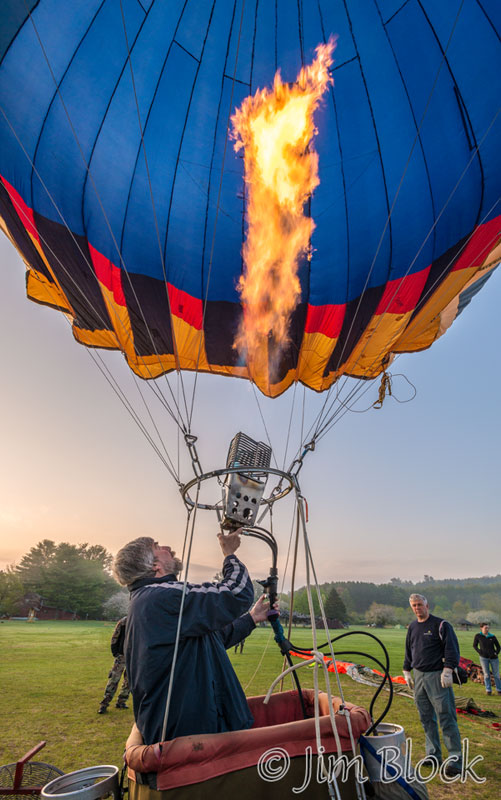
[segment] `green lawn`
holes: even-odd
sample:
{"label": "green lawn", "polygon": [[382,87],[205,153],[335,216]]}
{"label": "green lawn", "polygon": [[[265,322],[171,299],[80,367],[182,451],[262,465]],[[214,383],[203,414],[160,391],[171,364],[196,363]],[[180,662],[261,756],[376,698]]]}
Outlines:
{"label": "green lawn", "polygon": [[[47,739],[47,745],[37,759],[51,763],[66,771],[104,763],[120,765],[125,741],[133,721],[132,710],[120,711],[111,706],[107,715],[98,715],[97,711],[112,661],[109,643],[114,624],[101,622],[2,622],[0,626],[0,674],[2,721],[0,736],[0,764],[13,762],[40,740]],[[484,755],[484,762],[478,769],[479,774],[487,778],[487,783],[445,786],[437,780],[428,786],[432,800],[474,797],[479,800],[497,800],[501,794],[500,755],[501,734],[491,727],[491,719],[460,716],[459,722],[462,736],[469,738],[471,755]],[[282,657],[267,628],[255,631],[247,641],[242,654],[229,653],[247,695],[264,694],[282,667]],[[424,737],[412,700],[397,696],[386,720],[401,723],[413,741],[415,758],[424,756]],[[383,640],[389,651],[392,675],[401,674],[405,630],[372,630]],[[345,700],[368,707],[373,690],[342,675],[341,683]],[[501,696],[486,697],[483,685],[468,683],[460,692],[474,698],[478,704],[496,712],[501,722]],[[381,659],[380,648],[366,636],[354,636],[339,642],[337,651],[351,649],[374,654]],[[462,655],[472,658],[475,654],[471,646],[475,632],[458,632]],[[297,627],[290,639],[299,645],[310,646],[312,632]],[[312,686],[312,673],[307,666],[300,673],[302,686]],[[383,706],[387,697],[386,693],[376,706],[376,712]],[[292,688],[289,677],[284,688]],[[334,680],[331,687],[337,693]]]}

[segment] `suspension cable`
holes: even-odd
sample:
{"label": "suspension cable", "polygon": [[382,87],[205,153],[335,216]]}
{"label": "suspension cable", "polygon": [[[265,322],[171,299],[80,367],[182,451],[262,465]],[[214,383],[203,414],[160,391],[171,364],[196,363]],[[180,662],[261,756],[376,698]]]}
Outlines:
{"label": "suspension cable", "polygon": [[[203,304],[202,327],[203,331],[205,328],[205,319],[208,300],[209,288],[212,272],[218,218],[220,209],[224,170],[230,125],[237,68],[241,39],[245,6],[245,0],[242,0],[240,23],[235,56],[235,62],[231,85],[231,91],[226,126],[226,132],[224,144],[215,214],[210,253],[207,280]],[[202,341],[200,336],[199,347],[197,357],[191,407],[188,422],[190,428],[193,414],[195,397],[197,386],[201,353]]]}
{"label": "suspension cable", "polygon": [[144,132],[140,112],[130,48],[127,34],[125,18],[123,7],[123,0],[120,0],[120,7],[128,59],[130,70],[137,115],[143,153],[153,214],[156,234],[164,281],[164,285],[168,309],[171,325],[173,348],[177,371],[180,377],[186,415],[188,420],[188,411],[186,398],[182,376],[172,311],[169,293],[164,255],[160,239],[160,233],[155,203],[154,198],[149,165],[144,138]]}
{"label": "suspension cable", "polygon": [[190,532],[182,592],[179,611],[177,628],[170,674],[162,731],[161,742],[165,741],[167,723],[170,706],[176,665],[181,634],[181,629],[186,592],[193,539],[194,529],[197,513],[200,488],[200,482],[198,482],[197,487],[196,503],[192,510],[187,512],[189,517],[192,513],[192,523]]}
{"label": "suspension cable", "polygon": [[[56,89],[56,93],[59,98],[86,171],[103,216],[107,228],[130,287],[138,306],[144,324],[160,366],[162,369],[161,360],[149,326],[144,315],[142,307],[131,280],[130,275],[123,259],[122,253],[112,229],[110,222],[103,205],[102,200],[89,165],[87,161],[77,134],[66,106],[62,97],[60,89],[30,9],[26,5],[26,0],[24,0],[27,12],[31,22]],[[76,244],[74,235],[53,200],[32,161],[29,157],[33,170],[41,182],[66,228]],[[175,399],[170,384],[165,380],[174,401]],[[97,279],[95,272],[89,265],[90,272]],[[180,409],[178,407],[179,420],[183,419]],[[137,352],[134,344],[136,357],[140,358]],[[83,257],[87,261],[86,256],[82,253]]]}

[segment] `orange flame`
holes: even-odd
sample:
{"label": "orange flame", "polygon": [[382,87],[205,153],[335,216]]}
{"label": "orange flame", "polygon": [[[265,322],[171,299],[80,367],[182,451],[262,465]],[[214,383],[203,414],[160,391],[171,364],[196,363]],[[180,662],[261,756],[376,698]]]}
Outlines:
{"label": "orange flame", "polygon": [[315,226],[313,220],[303,213],[304,206],[318,183],[318,156],[311,144],[316,131],[313,116],[323,94],[332,81],[329,70],[336,41],[332,37],[328,43],[317,46],[315,59],[311,65],[302,68],[295,84],[282,83],[279,70],[275,76],[273,89],[259,90],[253,97],[247,97],[232,118],[235,151],[244,148],[245,179],[248,196],[246,216],[247,234],[243,249],[244,271],[238,286],[244,310],[242,321],[234,345],[241,352],[246,352],[250,373],[255,373],[258,363],[264,359],[270,343],[277,356],[287,342],[290,315],[299,301],[301,292],[297,273],[300,258],[311,257],[310,239]]}

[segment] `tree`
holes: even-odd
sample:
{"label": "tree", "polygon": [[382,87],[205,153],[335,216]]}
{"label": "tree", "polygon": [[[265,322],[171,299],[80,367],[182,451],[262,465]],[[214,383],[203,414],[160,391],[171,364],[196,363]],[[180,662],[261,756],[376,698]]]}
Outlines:
{"label": "tree", "polygon": [[438,611],[436,610],[439,606],[442,609],[447,610],[451,610],[451,603],[449,597],[445,594],[434,594],[433,598],[435,606],[433,613],[439,615]]}
{"label": "tree", "polygon": [[403,580],[399,577],[394,577],[390,579],[390,584],[396,586],[413,586],[412,581],[408,580]]}
{"label": "tree", "polygon": [[24,590],[22,582],[14,567],[8,566],[5,571],[0,571],[0,616],[15,614],[17,605],[23,596]]}
{"label": "tree", "polygon": [[112,594],[116,592],[116,584],[107,571],[105,565],[109,563],[109,554],[102,546],[74,545],[64,542],[57,545],[49,540],[44,540],[31,549],[23,558],[17,568],[17,572],[27,591],[41,595],[45,606],[54,606],[60,609],[74,612],[80,616],[95,618],[101,617],[103,602]]}
{"label": "tree", "polygon": [[[306,587],[295,592],[294,599],[294,612],[310,616],[310,612]],[[320,609],[316,591],[312,588],[311,593],[314,615],[316,616],[320,615]],[[321,596],[324,603],[325,603],[325,596],[321,590]]]}
{"label": "tree", "polygon": [[498,624],[500,619],[498,614],[493,611],[485,609],[483,609],[473,612],[469,612],[466,616],[467,621],[471,622],[474,624],[480,624],[484,622],[488,624]]}
{"label": "tree", "polygon": [[457,623],[463,621],[471,610],[470,606],[466,603],[461,601],[455,601],[452,606],[452,611],[451,615],[452,621]]}
{"label": "tree", "polygon": [[394,607],[395,621],[401,625],[406,626],[415,619],[415,617],[409,605],[403,607]]}
{"label": "tree", "polygon": [[396,619],[394,607],[373,602],[368,611],[366,612],[365,617],[368,623],[372,623],[379,627],[389,624],[395,624]]}
{"label": "tree", "polygon": [[22,581],[30,588],[43,582],[45,578],[47,570],[54,564],[57,549],[57,545],[53,541],[45,539],[30,549],[28,553],[24,555],[16,569]]}
{"label": "tree", "polygon": [[78,545],[78,552],[85,558],[92,561],[96,561],[100,563],[106,571],[111,572],[111,568],[113,560],[112,556],[102,545],[90,545],[86,543]]}
{"label": "tree", "polygon": [[327,618],[333,620],[338,620],[344,623],[347,619],[347,611],[344,603],[337,591],[335,587],[332,587],[325,601],[325,613]]}
{"label": "tree", "polygon": [[117,591],[106,600],[103,604],[103,614],[106,620],[118,620],[127,615],[130,601],[128,591]]}

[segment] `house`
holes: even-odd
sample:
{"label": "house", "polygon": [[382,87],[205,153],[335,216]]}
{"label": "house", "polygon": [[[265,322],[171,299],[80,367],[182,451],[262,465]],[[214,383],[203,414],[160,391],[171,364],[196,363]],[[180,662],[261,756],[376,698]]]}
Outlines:
{"label": "house", "polygon": [[46,605],[43,598],[39,595],[35,593],[27,593],[17,605],[16,618],[44,620],[75,620],[80,617],[73,611],[52,606]]}

